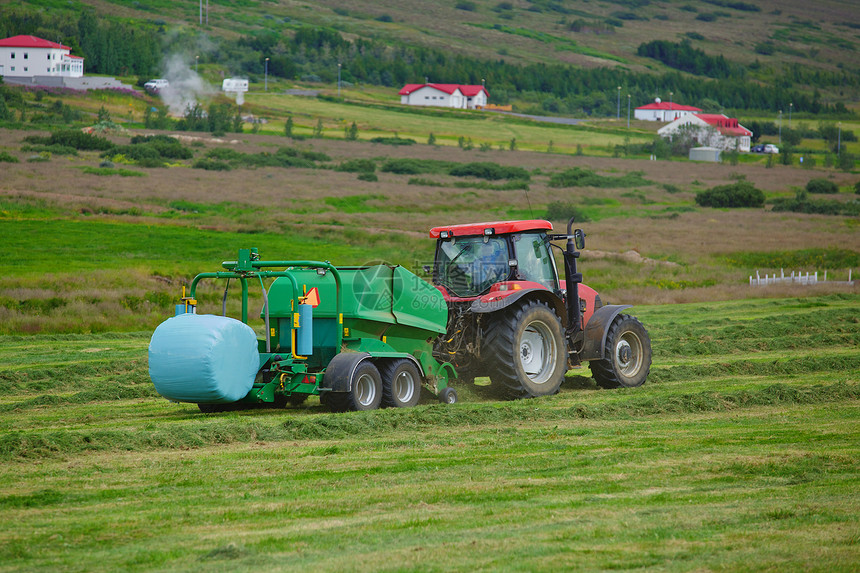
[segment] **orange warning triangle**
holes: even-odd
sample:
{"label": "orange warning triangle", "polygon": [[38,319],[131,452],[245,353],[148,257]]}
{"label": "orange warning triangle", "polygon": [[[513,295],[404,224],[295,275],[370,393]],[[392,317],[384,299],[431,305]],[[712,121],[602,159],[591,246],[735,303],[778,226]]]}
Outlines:
{"label": "orange warning triangle", "polygon": [[320,303],[319,293],[317,287],[313,287],[304,297],[301,297],[302,304],[309,304],[313,307],[316,308]]}

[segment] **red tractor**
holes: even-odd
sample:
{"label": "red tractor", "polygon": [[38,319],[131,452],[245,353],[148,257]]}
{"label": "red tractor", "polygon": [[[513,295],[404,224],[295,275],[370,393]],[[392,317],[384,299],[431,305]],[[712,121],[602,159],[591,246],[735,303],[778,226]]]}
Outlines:
{"label": "red tractor", "polygon": [[[650,370],[651,352],[649,335],[638,319],[620,312],[631,305],[604,305],[596,291],[583,284],[575,262],[584,246],[585,233],[580,229],[572,230],[572,219],[568,222],[566,235],[552,234],[552,223],[542,220],[511,221],[443,226],[431,229],[430,237],[437,240],[432,281],[442,293],[449,308],[447,334],[437,340],[433,351],[439,361],[453,363],[461,379],[471,381],[476,377],[489,376],[493,392],[511,399],[556,394],[568,369],[588,361],[596,383],[603,388],[634,387],[644,383]],[[560,280],[551,247],[562,250],[566,280]],[[552,243],[566,239],[566,249]]]}

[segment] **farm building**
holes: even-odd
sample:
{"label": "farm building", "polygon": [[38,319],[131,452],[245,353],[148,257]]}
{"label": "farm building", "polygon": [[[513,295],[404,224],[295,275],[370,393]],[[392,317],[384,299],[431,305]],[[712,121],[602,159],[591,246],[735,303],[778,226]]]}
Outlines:
{"label": "farm building", "polygon": [[689,114],[697,114],[704,111],[695,107],[683,105],[672,102],[663,102],[657,97],[654,102],[641,107],[636,108],[634,112],[634,118],[640,120],[670,122],[680,118]]}
{"label": "farm building", "polygon": [[752,132],[748,129],[739,124],[738,120],[721,114],[699,114],[687,114],[664,126],[657,131],[658,135],[671,139],[681,131],[685,131],[690,134],[695,141],[701,145],[726,150],[750,151]]}
{"label": "farm building", "polygon": [[475,109],[487,105],[489,94],[483,85],[433,84],[408,84],[399,91],[402,104],[407,105],[447,107],[465,109]]}
{"label": "farm building", "polygon": [[20,35],[0,40],[0,75],[9,78],[33,78],[39,76],[69,77],[73,78],[82,77],[84,70],[84,58],[70,54],[71,48],[60,44],[29,35]]}

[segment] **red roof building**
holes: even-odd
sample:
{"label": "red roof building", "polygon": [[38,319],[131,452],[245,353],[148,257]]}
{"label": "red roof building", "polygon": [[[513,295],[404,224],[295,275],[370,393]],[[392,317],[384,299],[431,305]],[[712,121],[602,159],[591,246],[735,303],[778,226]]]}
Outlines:
{"label": "red roof building", "polygon": [[650,121],[657,121],[670,122],[675,120],[688,114],[697,114],[703,111],[699,108],[684,105],[672,102],[663,102],[658,98],[652,103],[642,106],[636,108],[634,114],[635,119]]}
{"label": "red roof building", "polygon": [[671,139],[683,131],[691,135],[698,144],[724,150],[735,150],[749,152],[752,132],[738,123],[737,119],[728,117],[722,114],[699,114],[685,115],[666,125],[658,130],[658,135]]}
{"label": "red roof building", "polygon": [[84,66],[82,57],[70,55],[71,47],[30,35],[19,35],[10,38],[0,39],[0,76],[19,78],[32,78],[45,76],[82,77]]}
{"label": "red roof building", "polygon": [[481,85],[435,84],[425,83],[427,84],[407,84],[398,92],[401,97],[401,103],[405,105],[431,106],[448,107],[464,109],[473,109],[485,106],[488,102],[489,94],[485,87]]}

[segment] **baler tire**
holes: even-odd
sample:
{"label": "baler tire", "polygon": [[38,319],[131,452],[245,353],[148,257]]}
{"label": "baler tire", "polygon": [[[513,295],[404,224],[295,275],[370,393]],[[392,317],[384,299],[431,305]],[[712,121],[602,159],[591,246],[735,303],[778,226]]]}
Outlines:
{"label": "baler tire", "polygon": [[[557,393],[567,371],[567,348],[560,320],[548,306],[534,301],[504,310],[491,319],[486,329],[483,344],[487,357],[486,362],[490,367],[491,390],[502,397],[514,399],[552,395]],[[534,368],[533,360],[540,361],[537,372],[528,372],[526,368]]]}
{"label": "baler tire", "polygon": [[222,405],[218,404],[198,403],[197,405],[199,409],[202,413],[214,413],[223,411]]}
{"label": "baler tire", "polygon": [[637,387],[644,383],[650,371],[652,356],[650,338],[647,331],[638,319],[629,315],[619,314],[613,321],[607,333],[605,344],[605,357],[601,360],[592,360],[589,364],[594,380],[600,388],[611,389],[622,387]]}
{"label": "baler tire", "polygon": [[446,387],[439,393],[438,397],[441,403],[446,404],[453,404],[457,402],[458,398],[457,394],[455,389],[451,387]]}
{"label": "baler tire", "polygon": [[372,362],[366,360],[357,365],[350,381],[350,390],[346,392],[331,392],[327,394],[326,402],[333,412],[344,412],[349,410],[362,411],[374,410],[380,406],[382,398],[382,383],[379,371]]}
{"label": "baler tire", "polygon": [[382,378],[382,405],[386,407],[413,407],[418,404],[421,396],[422,377],[420,372],[413,362],[407,359],[385,361],[378,369]]}

